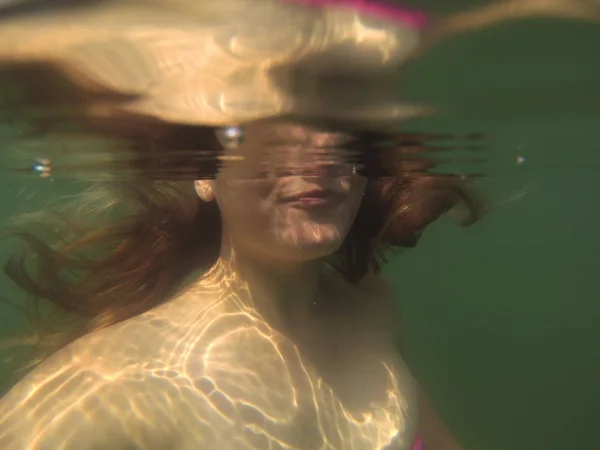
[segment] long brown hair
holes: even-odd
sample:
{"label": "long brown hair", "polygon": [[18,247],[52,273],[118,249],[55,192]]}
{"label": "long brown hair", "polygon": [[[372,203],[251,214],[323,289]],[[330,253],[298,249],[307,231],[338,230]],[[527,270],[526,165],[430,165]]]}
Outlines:
{"label": "long brown hair", "polygon": [[[85,132],[98,133],[119,142],[118,151],[123,152],[114,168],[127,171],[127,178],[109,183],[112,189],[104,196],[91,199],[110,211],[102,224],[92,215],[80,213],[76,219],[63,213],[53,215],[51,240],[36,227],[12,229],[25,246],[5,264],[5,272],[12,281],[33,298],[47,302],[80,319],[74,336],[117,323],[149,310],[172,296],[192,273],[205,270],[217,261],[220,248],[221,219],[217,204],[200,202],[194,192],[191,180],[213,176],[218,171],[217,156],[221,149],[213,128],[167,123],[147,117],[133,116],[93,118],[84,115],[92,101],[113,99],[106,92],[86,91],[70,85],[61,74],[47,67],[38,67],[35,72],[45,71],[44,78],[60,84],[60,96],[50,81],[28,94],[20,106],[30,107],[32,103],[61,104],[59,110],[71,117],[85,117]],[[431,173],[435,162],[421,156],[426,136],[399,134],[385,138],[394,144],[385,147],[391,158],[386,164],[367,164],[365,171],[368,181],[363,203],[347,239],[330,261],[350,282],[357,283],[366,273],[379,270],[384,251],[415,246],[427,225],[459,204],[466,206],[463,225],[468,225],[480,218],[484,211],[481,202],[461,177]],[[379,135],[355,132],[355,145],[363,149],[363,156],[375,155],[377,149],[364,148],[383,141]],[[49,115],[37,124],[39,131],[56,126],[57,115]],[[12,77],[18,75],[20,67],[8,68]],[[32,70],[24,70],[20,77],[31,74]],[[86,204],[86,211],[93,211],[93,205]],[[47,217],[42,225],[50,227]],[[125,205],[120,211],[116,205]]]}

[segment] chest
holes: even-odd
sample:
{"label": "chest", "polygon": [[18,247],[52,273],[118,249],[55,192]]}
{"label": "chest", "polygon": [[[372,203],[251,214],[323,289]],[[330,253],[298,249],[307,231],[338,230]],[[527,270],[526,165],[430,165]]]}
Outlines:
{"label": "chest", "polygon": [[417,403],[414,382],[388,334],[372,326],[365,320],[358,322],[340,320],[336,322],[329,318],[328,327],[309,331],[303,340],[298,340],[298,359],[305,369],[305,378],[311,386],[318,407],[331,422],[327,429],[345,430],[342,434],[335,431],[331,434],[340,439],[327,438],[331,442],[337,442],[330,448],[367,450],[382,449],[408,450],[415,437],[417,422]]}
{"label": "chest", "polygon": [[292,336],[282,334],[265,323],[246,313],[216,315],[199,326],[177,327],[187,330],[187,334],[165,340],[158,358],[180,375],[174,382],[177,402],[168,402],[174,407],[171,415],[180,445],[171,447],[181,450],[196,449],[209,434],[211,447],[226,450],[260,449],[387,450],[410,450],[416,434],[416,395],[411,376],[387,335],[365,316],[353,321],[341,316],[327,319]]}
{"label": "chest", "polygon": [[[211,424],[211,430],[221,449],[275,449],[376,450],[380,449],[409,450],[416,434],[416,399],[411,377],[403,362],[392,350],[381,343],[375,336],[352,336],[339,332],[323,334],[315,331],[300,344],[265,327],[249,323],[233,331],[232,327],[222,340],[213,340],[208,349],[203,346],[196,356],[188,354],[188,361],[197,363],[180,368],[189,378],[195,380],[193,388],[187,392],[186,399],[204,409],[208,396],[212,407],[222,413]],[[194,443],[195,431],[183,441]],[[190,422],[183,428],[193,430],[198,426]],[[232,425],[237,435],[232,443]],[[188,422],[192,415],[181,418]]]}

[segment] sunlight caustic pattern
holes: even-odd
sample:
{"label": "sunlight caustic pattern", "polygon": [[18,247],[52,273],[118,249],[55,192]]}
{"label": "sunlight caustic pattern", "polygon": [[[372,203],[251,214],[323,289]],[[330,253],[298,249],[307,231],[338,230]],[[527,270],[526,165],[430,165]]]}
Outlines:
{"label": "sunlight caustic pattern", "polygon": [[401,361],[364,362],[368,372],[356,374],[356,387],[374,382],[384,387],[379,401],[366,404],[344,402],[341,395],[316,373],[310,362],[291,341],[267,324],[243,297],[248,292],[222,262],[217,264],[205,277],[176,299],[152,311],[77,341],[48,360],[42,373],[36,372],[9,394],[11,408],[0,412],[0,447],[4,449],[96,448],[109,435],[112,448],[177,449],[208,448],[231,449],[357,449],[390,448],[408,450],[414,438],[415,426],[409,419],[409,409],[414,408],[412,381]]}

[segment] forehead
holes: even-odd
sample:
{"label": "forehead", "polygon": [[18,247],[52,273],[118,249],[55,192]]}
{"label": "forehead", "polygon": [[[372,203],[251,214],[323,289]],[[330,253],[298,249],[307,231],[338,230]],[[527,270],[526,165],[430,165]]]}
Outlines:
{"label": "forehead", "polygon": [[243,134],[242,140],[230,147],[225,146],[225,157],[220,170],[261,170],[267,168],[280,168],[293,169],[318,164],[342,164],[353,153],[350,149],[354,139],[351,133],[319,125],[294,121],[272,120],[244,124],[240,129]]}
{"label": "forehead", "polygon": [[255,148],[267,149],[270,147],[278,147],[282,146],[291,147],[295,146],[315,149],[322,148],[333,148],[344,145],[351,141],[350,134],[342,131],[306,123],[286,121],[262,121],[248,124],[242,127],[244,134],[244,147],[248,150]]}

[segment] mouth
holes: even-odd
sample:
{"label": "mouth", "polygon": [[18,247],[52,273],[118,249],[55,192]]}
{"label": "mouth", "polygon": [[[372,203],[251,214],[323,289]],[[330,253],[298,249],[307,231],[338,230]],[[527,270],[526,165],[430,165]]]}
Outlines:
{"label": "mouth", "polygon": [[306,208],[329,206],[339,203],[347,197],[347,194],[331,190],[309,190],[281,197],[280,202],[293,207]]}

